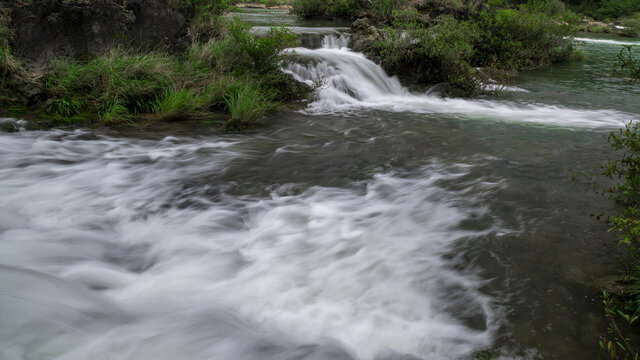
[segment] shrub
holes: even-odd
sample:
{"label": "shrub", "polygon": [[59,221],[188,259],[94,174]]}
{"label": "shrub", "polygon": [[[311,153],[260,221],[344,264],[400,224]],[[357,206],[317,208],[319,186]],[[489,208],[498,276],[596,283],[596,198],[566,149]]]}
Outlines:
{"label": "shrub", "polygon": [[405,25],[409,26],[405,31],[388,28],[383,40],[374,44],[374,49],[381,57],[383,67],[394,74],[403,74],[410,68],[408,76],[415,79],[420,83],[430,84],[443,82],[463,91],[468,94],[477,91],[477,83],[473,77],[474,71],[469,62],[474,51],[473,44],[478,38],[478,28],[467,21],[458,21],[448,16],[443,16],[437,19],[437,24],[427,29],[414,22]]}
{"label": "shrub", "polygon": [[281,54],[282,50],[296,45],[297,36],[288,29],[284,27],[273,27],[263,36],[259,36],[252,32],[249,25],[241,21],[235,17],[229,26],[229,31],[231,36],[239,50],[240,54],[239,58],[234,59],[234,68],[242,70],[251,69],[259,73],[265,73],[277,70],[284,55]]}
{"label": "shrub", "polygon": [[640,256],[640,123],[629,122],[624,129],[609,134],[608,141],[613,149],[623,154],[620,159],[607,161],[603,175],[617,180],[617,184],[607,190],[611,198],[621,207],[621,211],[609,217],[610,228],[619,234],[619,245],[624,247],[628,251],[631,269],[626,279],[629,284],[630,291],[615,298],[606,292],[603,293],[603,301],[605,308],[605,314],[609,322],[609,334],[600,341],[601,352],[611,359],[637,359],[640,354],[640,350],[630,338],[629,327],[636,323],[640,314],[640,267],[638,263]]}
{"label": "shrub", "polygon": [[293,4],[292,11],[295,14],[303,18],[308,19],[318,17],[323,17],[327,11],[325,7],[325,0],[296,0]]}
{"label": "shrub", "polygon": [[[501,0],[491,0],[485,9],[480,10],[467,20],[460,20],[450,16],[441,16],[435,19],[435,25],[425,24],[417,11],[404,9],[393,11],[394,27],[386,29],[382,41],[376,41],[369,52],[380,59],[382,66],[389,72],[422,84],[445,83],[458,94],[470,95],[479,90],[479,77],[476,68],[492,68],[482,74],[492,73],[497,76],[492,80],[507,79],[519,70],[543,67],[557,61],[578,60],[581,54],[576,53],[568,36],[572,34],[573,26],[561,23],[562,5],[553,0],[532,0],[514,8],[498,8],[506,4]],[[452,0],[451,6],[457,4]]]}
{"label": "shrub", "polygon": [[299,16],[307,19],[316,17],[321,18],[329,18],[350,19],[355,18],[356,12],[360,9],[364,9],[364,5],[356,0],[295,0],[292,11]]}
{"label": "shrub", "polygon": [[371,3],[369,12],[370,12],[372,18],[380,22],[390,22],[393,20],[395,12],[399,10],[404,2],[403,0],[372,0]]}
{"label": "shrub", "polygon": [[569,0],[569,2],[576,11],[587,15],[597,20],[605,20],[612,19],[630,14],[634,12],[640,11],[640,3],[636,0]]}
{"label": "shrub", "polygon": [[526,5],[516,9],[505,9],[484,11],[480,15],[478,23],[482,33],[482,41],[477,43],[474,63],[480,66],[494,66],[499,68],[520,70],[544,67],[552,63],[570,58],[574,50],[571,41],[566,37],[572,33],[572,28],[559,23],[544,13],[531,11]]}
{"label": "shrub", "polygon": [[627,75],[633,83],[637,82],[640,78],[640,59],[636,59],[633,53],[633,46],[624,46],[620,51],[617,56],[617,60],[616,67],[623,71],[625,71]]}

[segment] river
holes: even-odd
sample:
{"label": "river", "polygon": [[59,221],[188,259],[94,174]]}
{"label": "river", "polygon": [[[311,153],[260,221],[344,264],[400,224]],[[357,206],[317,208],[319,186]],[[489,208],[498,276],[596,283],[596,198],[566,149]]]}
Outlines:
{"label": "river", "polygon": [[600,164],[612,156],[604,136],[630,120],[640,120],[640,89],[611,74],[613,59],[625,41],[609,38],[578,38],[575,43],[586,53],[586,61],[521,74],[514,85],[479,99],[443,99],[434,94],[411,93],[369,60],[345,47],[341,24],[304,24],[279,12],[246,12],[260,25],[289,21],[300,33],[316,34],[313,48],[296,48],[296,55],[314,59],[313,63],[293,63],[282,69],[302,81],[323,83],[302,110],[269,114],[269,126],[244,133],[215,134],[200,123],[151,128],[67,129],[0,134],[0,359],[24,359],[470,359],[476,351],[488,350],[497,359],[596,359],[599,336],[607,331],[599,294],[618,272],[616,238],[596,215],[612,213],[613,205],[593,189],[607,184],[599,178]]}

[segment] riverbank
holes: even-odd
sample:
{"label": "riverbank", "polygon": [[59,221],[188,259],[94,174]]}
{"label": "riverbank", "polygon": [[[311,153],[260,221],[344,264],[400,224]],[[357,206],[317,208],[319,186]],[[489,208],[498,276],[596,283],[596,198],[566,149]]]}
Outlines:
{"label": "riverbank", "polygon": [[[273,28],[257,37],[244,22],[220,16],[227,10],[219,3],[201,2],[190,7],[173,8],[162,2],[151,2],[156,8],[136,14],[133,1],[126,8],[114,2],[84,3],[67,3],[63,1],[51,1],[47,3],[3,4],[1,41],[4,57],[0,65],[2,84],[0,95],[0,112],[6,114],[39,113],[39,125],[43,127],[92,122],[107,124],[132,122],[142,114],[151,114],[162,120],[179,120],[187,118],[199,118],[212,121],[218,126],[229,129],[238,129],[254,126],[265,113],[276,108],[280,103],[304,98],[312,90],[279,71],[279,65],[285,56],[281,51],[296,44],[296,35],[284,28]],[[178,22],[174,27],[168,26],[159,31],[144,32],[145,26],[128,28],[126,24],[157,21],[164,24],[164,18]],[[45,10],[54,11],[47,23],[37,25],[24,20],[26,15]],[[112,6],[118,12],[113,19],[101,19],[94,10]],[[25,39],[31,26],[41,26],[37,39]],[[80,16],[79,24],[61,25],[56,21],[69,21],[73,14]],[[113,38],[103,34],[120,28],[129,31]],[[225,122],[218,122],[216,113],[227,114]],[[64,46],[46,43],[49,36]],[[85,27],[98,30],[81,35]],[[144,38],[132,38],[137,32],[144,33]],[[24,40],[30,40],[33,46],[25,47]]]}

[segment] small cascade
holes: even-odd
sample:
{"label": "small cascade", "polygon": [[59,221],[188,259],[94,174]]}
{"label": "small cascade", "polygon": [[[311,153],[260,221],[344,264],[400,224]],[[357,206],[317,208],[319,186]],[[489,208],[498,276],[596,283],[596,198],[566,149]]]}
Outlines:
{"label": "small cascade", "polygon": [[[630,114],[612,110],[604,110],[574,109],[558,106],[494,100],[477,100],[454,98],[446,98],[433,94],[426,93],[418,94],[412,93],[394,77],[387,75],[381,66],[368,59],[361,53],[354,52],[348,48],[349,39],[348,35],[337,33],[324,35],[321,48],[314,49],[301,47],[290,50],[299,57],[299,61],[289,63],[282,71],[293,76],[293,78],[316,88],[313,98],[305,112],[313,114],[347,114],[365,109],[371,109],[396,112],[408,112],[428,114],[444,114],[457,117],[502,120],[564,126],[596,128],[602,127],[609,128],[617,127],[629,118]],[[503,87],[502,91],[527,91],[516,87]]]}
{"label": "small cascade", "polygon": [[390,96],[406,96],[410,95],[407,89],[401,85],[397,78],[388,76],[381,67],[365,57],[363,54],[354,52],[347,48],[350,38],[343,34],[337,36],[333,35],[324,36],[321,49],[295,48],[295,53],[311,60],[307,63],[290,63],[283,71],[290,74],[297,80],[312,86],[319,86],[315,95],[315,101],[311,105],[312,109],[340,110],[349,107],[362,105],[366,102],[373,102],[380,101]]}

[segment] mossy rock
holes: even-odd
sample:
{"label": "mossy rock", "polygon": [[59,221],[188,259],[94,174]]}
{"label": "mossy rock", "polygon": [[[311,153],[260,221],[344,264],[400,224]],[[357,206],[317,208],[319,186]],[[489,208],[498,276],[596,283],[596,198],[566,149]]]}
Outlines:
{"label": "mossy rock", "polygon": [[0,121],[0,131],[5,132],[11,133],[20,131],[19,130],[19,126],[16,121],[12,120],[3,120],[5,121]]}

